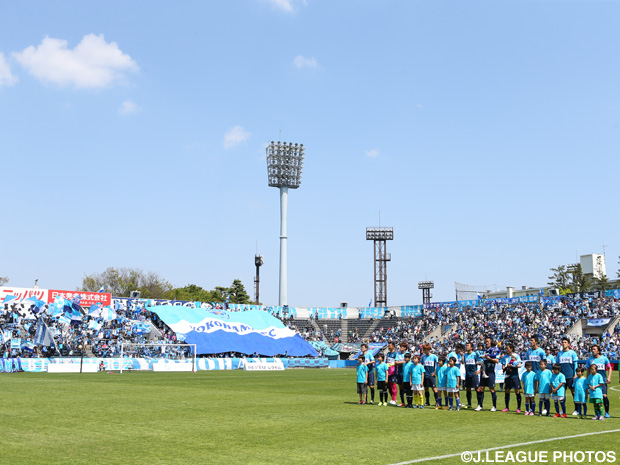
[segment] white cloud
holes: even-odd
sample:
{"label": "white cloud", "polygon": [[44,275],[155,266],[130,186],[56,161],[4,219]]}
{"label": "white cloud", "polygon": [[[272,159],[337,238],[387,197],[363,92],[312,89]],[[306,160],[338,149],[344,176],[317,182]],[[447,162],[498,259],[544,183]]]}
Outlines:
{"label": "white cloud", "polygon": [[121,103],[121,104],[118,109],[119,114],[123,115],[127,115],[131,114],[136,113],[142,108],[134,102],[130,100],[126,100]]}
{"label": "white cloud", "polygon": [[233,148],[237,146],[242,142],[246,142],[250,135],[242,126],[238,125],[232,128],[224,134],[224,138],[223,145],[225,149],[229,149]]}
{"label": "white cloud", "polygon": [[306,0],[267,0],[269,4],[270,4],[275,8],[279,9],[283,11],[292,13],[295,9],[296,4],[306,5]]}
{"label": "white cloud", "polygon": [[66,40],[45,37],[39,46],[30,46],[20,52],[16,52],[12,55],[30,74],[41,81],[64,86],[72,85],[78,88],[104,88],[124,79],[126,71],[138,71],[139,67],[131,57],[120,50],[116,42],[107,43],[102,35],[88,34],[83,37],[80,43],[76,45],[74,49],[68,49]]}
{"label": "white cloud", "polygon": [[379,156],[380,154],[379,150],[375,149],[371,149],[367,151],[366,152],[366,156],[370,158],[375,158]]}
{"label": "white cloud", "polygon": [[305,58],[305,57],[301,55],[297,55],[294,59],[293,62],[294,65],[297,69],[301,69],[306,67],[309,68],[317,68],[318,64],[317,60],[313,57],[309,58]]}
{"label": "white cloud", "polygon": [[4,56],[4,54],[0,52],[0,86],[9,86],[15,84],[18,80],[17,76],[13,75],[11,71],[10,67]]}

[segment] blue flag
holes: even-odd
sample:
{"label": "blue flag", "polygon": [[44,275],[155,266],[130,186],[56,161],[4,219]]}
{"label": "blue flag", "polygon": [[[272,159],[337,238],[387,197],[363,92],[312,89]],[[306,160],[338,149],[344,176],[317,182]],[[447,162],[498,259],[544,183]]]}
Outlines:
{"label": "blue flag", "polygon": [[100,289],[96,292],[101,293],[105,292],[105,285],[102,285]]}
{"label": "blue flag", "polygon": [[34,343],[35,345],[52,346],[54,345],[54,341],[51,333],[49,329],[45,324],[42,319],[39,319],[36,332]]}

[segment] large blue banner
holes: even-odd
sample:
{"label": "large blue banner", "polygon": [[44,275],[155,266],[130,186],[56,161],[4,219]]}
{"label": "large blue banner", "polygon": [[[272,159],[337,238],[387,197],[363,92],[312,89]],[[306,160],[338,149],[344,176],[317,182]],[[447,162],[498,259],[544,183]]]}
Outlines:
{"label": "large blue banner", "polygon": [[246,354],[302,356],[318,356],[318,352],[298,334],[288,328],[278,319],[266,312],[254,310],[243,312],[234,312],[197,308],[190,308],[179,306],[164,305],[162,306],[149,307],[150,311],[157,314],[159,318],[189,344],[196,344],[197,354],[213,354],[229,352],[238,352]]}

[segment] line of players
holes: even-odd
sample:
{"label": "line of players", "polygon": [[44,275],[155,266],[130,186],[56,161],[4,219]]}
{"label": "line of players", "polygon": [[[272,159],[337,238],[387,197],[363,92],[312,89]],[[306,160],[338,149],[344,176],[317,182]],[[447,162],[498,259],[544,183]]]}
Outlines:
{"label": "line of players", "polygon": [[[485,338],[485,344],[479,344],[475,351],[472,343],[460,344],[444,358],[431,353],[431,345],[423,345],[423,355],[411,355],[407,342],[400,343],[398,352],[394,342],[390,342],[384,359],[383,355],[378,355],[376,363],[366,344],[362,344],[358,367],[358,392],[360,396],[360,404],[374,403],[376,377],[380,398],[379,406],[390,405],[411,408],[423,408],[430,405],[430,392],[434,395],[436,409],[461,409],[459,389],[465,387],[467,403],[463,408],[472,408],[472,392],[476,390],[477,402],[476,412],[483,410],[485,387],[490,390],[493,406],[490,411],[497,412],[497,395],[495,391],[495,365],[501,363],[505,376],[504,384],[505,412],[510,412],[511,391],[515,392],[517,404],[516,413],[522,413],[522,392],[525,398],[525,415],[535,415],[535,395],[539,396],[539,415],[550,416],[550,400],[554,400],[557,417],[566,417],[566,389],[571,391],[575,408],[573,415],[585,418],[588,398],[595,408],[595,419],[609,418],[609,401],[607,397],[607,384],[611,382],[612,366],[608,358],[602,355],[597,344],[591,347],[592,356],[586,361],[585,368],[577,366],[578,356],[570,347],[570,341],[565,336],[561,342],[562,349],[554,357],[549,348],[545,351],[539,345],[539,337],[533,336],[530,340],[531,346],[523,362],[510,342],[504,344],[505,352],[503,357],[501,351],[490,337]],[[465,365],[465,378],[462,386],[460,364]],[[367,401],[367,387],[370,388],[371,400]],[[400,391],[400,404],[396,404],[398,391]],[[522,366],[526,369],[520,377],[519,370]]]}

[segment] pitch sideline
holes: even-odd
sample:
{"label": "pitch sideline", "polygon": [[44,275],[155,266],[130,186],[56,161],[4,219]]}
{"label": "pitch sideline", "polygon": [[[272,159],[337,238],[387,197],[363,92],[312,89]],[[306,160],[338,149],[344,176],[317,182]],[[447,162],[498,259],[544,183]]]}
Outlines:
{"label": "pitch sideline", "polygon": [[460,453],[457,453],[440,456],[417,459],[409,461],[395,463],[389,465],[406,465],[416,463],[439,460],[456,457],[460,457],[464,452],[468,452],[474,454],[504,449],[508,449],[517,447],[543,443],[555,441],[602,434],[620,432],[620,429],[613,430],[594,432],[580,434],[546,439],[514,444],[495,447],[486,449],[471,451],[464,451]]}

